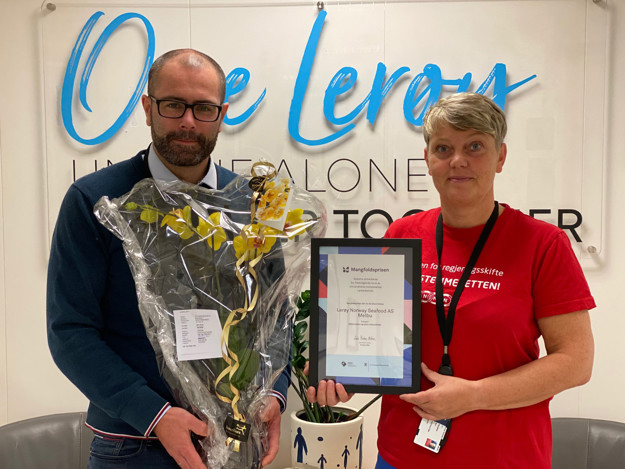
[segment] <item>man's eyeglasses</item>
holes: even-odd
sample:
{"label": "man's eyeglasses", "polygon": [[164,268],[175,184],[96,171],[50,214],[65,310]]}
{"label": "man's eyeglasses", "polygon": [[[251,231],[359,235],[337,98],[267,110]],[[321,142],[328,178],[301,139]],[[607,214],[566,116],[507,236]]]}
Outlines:
{"label": "man's eyeglasses", "polygon": [[222,106],[210,103],[201,103],[189,104],[181,101],[165,99],[159,100],[151,96],[148,97],[156,103],[159,115],[163,117],[175,119],[183,116],[188,108],[191,108],[194,118],[199,121],[206,122],[213,122],[217,120],[221,114]]}

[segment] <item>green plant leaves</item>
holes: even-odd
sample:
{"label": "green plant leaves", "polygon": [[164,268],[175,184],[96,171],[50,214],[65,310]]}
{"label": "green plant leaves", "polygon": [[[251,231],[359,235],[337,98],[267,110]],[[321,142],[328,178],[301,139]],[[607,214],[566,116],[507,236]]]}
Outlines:
{"label": "green plant leaves", "polygon": [[301,355],[295,357],[292,361],[292,366],[299,369],[304,369],[307,359]]}
{"label": "green plant leaves", "polygon": [[307,359],[303,354],[308,348],[310,342],[306,338],[306,333],[308,329],[308,325],[306,321],[310,315],[310,291],[308,290],[301,293],[300,297],[297,302],[298,311],[295,318],[295,324],[293,330],[293,338],[291,350],[292,367],[295,378],[291,383],[303,404],[305,415],[305,420],[318,423],[331,423],[348,420],[358,416],[378,399],[382,396],[380,395],[376,396],[356,413],[351,416],[347,416],[343,412],[337,411],[328,406],[319,406],[317,403],[313,404],[309,403],[306,397],[306,390],[308,386],[308,378],[303,371],[306,365]]}
{"label": "green plant leaves", "polygon": [[[216,385],[216,391],[223,396],[232,399],[234,395],[230,387],[230,382],[237,390],[242,390],[250,384],[258,371],[260,364],[260,354],[254,350],[248,349],[244,349],[238,353],[239,363],[239,367],[230,380],[228,374]],[[228,366],[222,358],[210,360],[213,369],[215,370],[216,374],[220,374]]]}
{"label": "green plant leaves", "polygon": [[300,297],[297,303],[298,311],[295,319],[296,323],[304,320],[308,318],[310,314],[310,290],[305,290],[307,291],[302,292]]}
{"label": "green plant leaves", "polygon": [[239,354],[239,367],[232,377],[231,382],[234,387],[240,390],[244,389],[248,385],[249,385],[255,376],[259,368],[260,362],[260,354],[254,350],[248,349],[244,349],[242,353]]}
{"label": "green plant leaves", "polygon": [[294,328],[294,336],[296,336],[299,338],[303,337],[308,328],[308,324],[305,322],[299,322]]}

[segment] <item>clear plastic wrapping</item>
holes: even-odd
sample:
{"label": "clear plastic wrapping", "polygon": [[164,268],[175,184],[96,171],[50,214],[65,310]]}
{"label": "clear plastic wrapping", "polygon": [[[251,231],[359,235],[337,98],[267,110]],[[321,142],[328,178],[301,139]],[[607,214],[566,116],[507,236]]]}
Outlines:
{"label": "clear plastic wrapping", "polygon": [[[252,169],[252,177],[239,176],[222,190],[210,190],[177,181],[169,183],[147,179],[141,181],[127,194],[111,201],[105,196],[95,205],[94,212],[100,222],[121,239],[136,285],[139,307],[148,337],[155,351],[162,375],[179,405],[209,423],[210,435],[197,444],[209,468],[258,468],[266,447],[266,428],[258,418],[268,392],[288,362],[291,348],[292,322],[302,284],[309,272],[310,237],[323,237],[326,227],[326,214],[322,203],[312,195],[294,186],[289,179],[276,174],[270,163],[257,163]],[[218,315],[222,330],[202,340],[220,341],[221,357],[179,360],[175,315],[181,312],[207,310]],[[242,421],[251,427],[247,438],[225,434],[224,422],[233,417],[238,422]]]}

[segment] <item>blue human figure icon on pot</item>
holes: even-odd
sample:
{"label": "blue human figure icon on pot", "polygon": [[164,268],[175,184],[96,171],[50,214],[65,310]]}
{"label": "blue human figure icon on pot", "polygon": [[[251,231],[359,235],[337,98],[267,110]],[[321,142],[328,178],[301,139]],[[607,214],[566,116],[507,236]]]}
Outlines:
{"label": "blue human figure icon on pot", "polygon": [[362,443],[363,435],[363,427],[361,423],[360,428],[359,434],[358,436],[356,445],[356,449],[359,450],[359,460],[358,469],[362,469],[362,459],[363,447]]}
{"label": "blue human figure icon on pot", "polygon": [[302,463],[303,461],[303,456],[305,452],[307,455],[307,447],[305,439],[302,433],[302,428],[298,426],[297,433],[295,438],[293,447],[296,448],[297,446],[297,462]]}
{"label": "blue human figure icon on pot", "polygon": [[350,453],[348,449],[347,445],[345,445],[345,448],[342,454],[342,455],[344,458],[344,469],[348,468],[347,467],[347,463],[348,457]]}
{"label": "blue human figure icon on pot", "polygon": [[323,454],[321,454],[321,455],[317,462],[318,463],[320,464],[319,468],[322,469],[324,469],[324,463],[327,463],[327,461]]}

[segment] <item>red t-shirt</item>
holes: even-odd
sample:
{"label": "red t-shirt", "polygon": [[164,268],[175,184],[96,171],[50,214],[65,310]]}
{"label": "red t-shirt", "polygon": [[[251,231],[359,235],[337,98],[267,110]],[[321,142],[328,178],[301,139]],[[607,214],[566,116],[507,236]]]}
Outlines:
{"label": "red t-shirt", "polygon": [[[498,219],[470,277],[458,304],[449,352],[455,375],[472,381],[506,372],[537,359],[539,354],[537,318],[590,309],[595,306],[586,281],[566,235],[560,228],[532,218],[504,204],[505,209]],[[474,411],[454,419],[446,445],[436,454],[413,443],[420,419],[410,404],[402,401],[396,396],[384,395],[378,429],[378,449],[384,460],[398,469],[428,468],[439,469],[550,469],[552,445],[549,400],[531,406],[501,411]],[[386,238],[422,238],[422,292],[421,349],[422,359],[430,369],[439,370],[443,346],[436,316],[435,297],[436,264],[435,227],[441,209],[434,209],[397,220],[387,229]],[[445,295],[452,295],[483,226],[461,229],[444,226],[443,273]],[[421,390],[429,389],[433,385],[422,376]]]}

